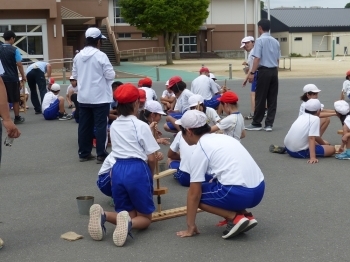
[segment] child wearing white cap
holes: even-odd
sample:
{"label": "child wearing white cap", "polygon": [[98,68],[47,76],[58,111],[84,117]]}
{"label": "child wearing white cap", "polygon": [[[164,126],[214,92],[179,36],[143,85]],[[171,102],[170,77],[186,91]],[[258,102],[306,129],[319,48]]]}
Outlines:
{"label": "child wearing white cap", "polygon": [[191,110],[195,109],[205,113],[207,117],[207,123],[209,126],[213,126],[220,122],[221,119],[217,113],[213,108],[207,107],[204,104],[204,99],[201,95],[197,94],[195,94],[188,98],[189,108]]}
{"label": "child wearing white cap", "polygon": [[70,76],[70,84],[67,89],[66,94],[66,99],[68,103],[68,106],[69,108],[73,108],[73,103],[71,99],[72,94],[73,94],[78,92],[77,81],[73,76]]}
{"label": "child wearing white cap", "polygon": [[286,151],[291,157],[298,158],[308,158],[310,159],[306,162],[311,164],[318,163],[317,157],[327,157],[332,156],[335,152],[335,146],[327,145],[324,140],[320,137],[320,120],[319,116],[321,111],[321,102],[317,99],[309,99],[305,104],[305,112],[296,119],[289,130],[284,140],[284,146],[286,147],[281,147],[273,145],[270,146],[270,152],[275,153],[283,153]]}
{"label": "child wearing white cap", "polygon": [[[265,188],[264,177],[259,167],[245,148],[235,139],[229,136],[217,134],[210,134],[210,128],[207,122],[207,118],[205,114],[197,110],[189,110],[175,123],[180,126],[184,140],[190,145],[196,145],[189,162],[190,178],[190,185],[187,197],[187,230],[177,232],[177,236],[184,237],[193,236],[199,232],[195,222],[197,210],[199,208],[207,212],[223,217],[225,220],[220,223],[220,225],[227,225],[226,229],[223,233],[222,238],[226,239],[247,231],[257,225],[256,219],[245,209],[254,207],[259,204],[263,197]],[[206,173],[213,174],[214,180],[210,183],[204,182]]]}
{"label": "child wearing white cap", "polygon": [[72,119],[72,116],[65,113],[64,106],[64,98],[61,96],[59,96],[60,89],[60,85],[55,83],[51,86],[50,91],[45,94],[42,104],[42,110],[45,120],[53,120],[58,118],[60,120],[68,120]]}
{"label": "child wearing white cap", "polygon": [[173,110],[176,102],[176,97],[174,93],[173,93],[171,89],[169,89],[169,79],[165,84],[166,89],[163,92],[160,100],[163,105],[165,113],[166,112],[169,110]]}
{"label": "child wearing white cap", "polygon": [[[342,141],[339,151],[343,153],[335,155],[335,158],[342,160],[349,160],[350,158],[350,113],[349,105],[346,101],[342,100],[341,100],[334,102],[334,107],[337,115],[341,121],[343,128],[342,127],[343,132]],[[346,149],[345,151],[345,147],[346,145]]]}

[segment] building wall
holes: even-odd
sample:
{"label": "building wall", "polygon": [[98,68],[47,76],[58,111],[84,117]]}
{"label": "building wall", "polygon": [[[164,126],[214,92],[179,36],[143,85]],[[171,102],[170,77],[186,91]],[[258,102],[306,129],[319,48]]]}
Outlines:
{"label": "building wall", "polygon": [[290,52],[291,54],[290,43],[291,39],[290,38],[289,32],[281,32],[277,33],[272,33],[271,35],[278,40],[280,44],[281,54],[283,56],[289,56]]}

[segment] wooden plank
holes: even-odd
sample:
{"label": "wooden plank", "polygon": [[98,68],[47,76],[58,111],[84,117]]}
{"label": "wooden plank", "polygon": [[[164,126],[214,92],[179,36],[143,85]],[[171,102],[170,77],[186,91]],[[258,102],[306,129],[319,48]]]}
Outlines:
{"label": "wooden plank", "polygon": [[339,130],[338,129],[337,134],[339,134],[343,135],[343,130]]}
{"label": "wooden plank", "polygon": [[174,174],[177,170],[175,169],[170,169],[160,172],[158,173],[160,174],[155,174],[153,178],[155,180],[157,180],[170,175]]}
{"label": "wooden plank", "polygon": [[[168,219],[186,215],[187,213],[187,206],[183,206],[185,207],[181,207],[165,210],[164,210],[160,212],[154,212],[152,215],[152,222],[155,222]],[[198,208],[197,211],[198,212],[202,212],[202,210]]]}

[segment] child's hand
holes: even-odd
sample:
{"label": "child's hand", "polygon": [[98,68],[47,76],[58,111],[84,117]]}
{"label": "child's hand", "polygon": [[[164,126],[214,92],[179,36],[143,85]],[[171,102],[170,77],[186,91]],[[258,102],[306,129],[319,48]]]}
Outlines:
{"label": "child's hand", "polygon": [[192,226],[194,227],[188,227],[188,229],[186,230],[177,232],[177,236],[182,237],[180,238],[186,237],[190,237],[196,234],[197,234],[201,233],[199,232],[196,225]]}
{"label": "child's hand", "polygon": [[156,152],[155,156],[157,160],[158,161],[164,160],[163,159],[163,154],[160,152]]}
{"label": "child's hand", "polygon": [[343,143],[347,143],[348,136],[347,135],[343,135],[342,137],[342,141]]}
{"label": "child's hand", "polygon": [[171,138],[158,138],[157,141],[158,144],[169,145],[170,144],[169,139]]}
{"label": "child's hand", "polygon": [[307,162],[309,164],[311,164],[318,163],[318,159],[314,158],[310,158]]}
{"label": "child's hand", "polygon": [[247,78],[243,83],[242,86],[243,87],[245,87],[248,80]]}
{"label": "child's hand", "polygon": [[157,129],[157,122],[153,122],[149,125],[151,129],[155,129],[153,128]]}

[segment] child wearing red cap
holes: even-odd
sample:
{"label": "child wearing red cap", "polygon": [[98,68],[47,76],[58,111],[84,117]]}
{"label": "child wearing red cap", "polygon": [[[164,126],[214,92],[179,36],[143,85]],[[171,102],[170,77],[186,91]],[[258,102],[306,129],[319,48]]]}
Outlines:
{"label": "child wearing red cap", "polygon": [[148,125],[136,118],[139,105],[139,92],[137,88],[131,84],[124,84],[119,86],[115,93],[115,97],[118,102],[117,110],[120,116],[112,123],[110,130],[112,149],[111,155],[117,160],[112,169],[111,180],[111,191],[115,206],[115,212],[104,212],[100,205],[94,204],[90,209],[90,219],[88,229],[90,236],[95,240],[102,240],[105,229],[104,224],[107,221],[117,225],[113,234],[113,240],[116,246],[123,246],[126,240],[127,236],[132,228],[141,229],[145,229],[151,224],[152,214],[155,209],[153,199],[153,177],[155,165],[155,152],[159,150],[159,146],[155,140]]}
{"label": "child wearing red cap", "polygon": [[169,87],[169,80],[168,80],[165,85],[166,86],[166,90],[163,91],[161,98],[161,102],[163,105],[165,113],[166,112],[169,110],[173,110],[176,102],[176,97],[174,93],[173,93]]}
{"label": "child wearing red cap", "polygon": [[142,87],[139,88],[143,89],[146,93],[146,101],[151,100],[157,100],[157,96],[155,92],[152,88],[152,79],[151,79],[147,77],[142,80]]}
{"label": "child wearing red cap", "polygon": [[168,132],[175,133],[176,133],[180,130],[179,126],[175,124],[176,120],[181,118],[184,112],[185,112],[189,109],[189,105],[188,100],[193,94],[192,92],[187,89],[186,88],[186,83],[181,80],[183,79],[179,76],[175,76],[169,79],[169,84],[168,88],[175,94],[177,100],[175,105],[174,110],[168,110],[168,114],[170,114],[166,117],[166,121],[167,121],[164,125],[164,130]]}
{"label": "child wearing red cap", "polygon": [[245,137],[245,132],[244,119],[242,115],[238,110],[237,101],[238,103],[238,97],[235,93],[231,91],[227,91],[218,99],[222,106],[224,111],[228,116],[223,119],[215,125],[211,127],[211,132],[215,132],[219,130],[223,131],[223,134],[231,136],[239,141]]}

